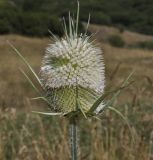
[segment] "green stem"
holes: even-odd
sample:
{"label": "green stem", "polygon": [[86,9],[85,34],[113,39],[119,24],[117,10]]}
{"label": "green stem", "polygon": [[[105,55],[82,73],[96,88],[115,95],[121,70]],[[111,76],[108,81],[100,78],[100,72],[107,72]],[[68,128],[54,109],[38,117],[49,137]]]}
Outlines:
{"label": "green stem", "polygon": [[75,117],[73,117],[70,121],[70,138],[71,152],[71,160],[77,160],[78,158],[78,141],[77,137],[78,139],[77,134],[77,125]]}

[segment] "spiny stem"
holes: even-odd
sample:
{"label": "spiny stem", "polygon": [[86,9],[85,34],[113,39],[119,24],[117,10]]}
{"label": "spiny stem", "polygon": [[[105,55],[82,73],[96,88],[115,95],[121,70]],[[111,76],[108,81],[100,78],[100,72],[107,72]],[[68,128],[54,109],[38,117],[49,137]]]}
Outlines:
{"label": "spiny stem", "polygon": [[71,160],[77,160],[78,158],[78,143],[77,128],[77,124],[76,119],[74,116],[71,120],[70,118],[70,138],[71,152]]}

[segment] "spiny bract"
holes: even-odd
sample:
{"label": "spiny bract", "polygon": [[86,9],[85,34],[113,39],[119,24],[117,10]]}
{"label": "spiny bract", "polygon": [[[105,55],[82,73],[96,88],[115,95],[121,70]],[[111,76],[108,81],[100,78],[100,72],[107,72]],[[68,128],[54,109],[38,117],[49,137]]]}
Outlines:
{"label": "spiny bract", "polygon": [[[104,86],[104,66],[102,52],[100,48],[94,46],[94,44],[90,41],[90,37],[86,36],[87,35],[82,36],[82,35],[79,36],[75,33],[70,31],[70,35],[66,34],[65,38],[58,40],[58,39],[46,49],[46,53],[43,59],[40,74],[41,72],[41,80],[44,88],[47,92],[47,97],[52,105],[52,109],[56,111],[61,111],[65,113],[73,111],[80,109],[84,112],[88,111],[96,100],[103,94]],[[98,111],[104,106],[101,104],[98,109]]]}

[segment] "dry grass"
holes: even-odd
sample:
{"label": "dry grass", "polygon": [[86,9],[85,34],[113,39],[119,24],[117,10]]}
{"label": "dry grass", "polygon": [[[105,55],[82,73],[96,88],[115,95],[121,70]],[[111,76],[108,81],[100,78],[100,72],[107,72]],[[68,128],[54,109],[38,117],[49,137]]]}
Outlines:
{"label": "dry grass", "polygon": [[[20,72],[19,73],[18,67],[26,68],[13,53],[12,49],[7,45],[6,40],[8,40],[16,46],[37,72],[39,72],[40,64],[45,48],[49,42],[48,38],[39,39],[37,38],[30,38],[14,35],[9,35],[0,37],[0,102],[0,160],[53,160],[65,160],[69,159],[68,126],[66,119],[41,117],[30,113],[30,111],[41,107],[42,110],[47,110],[46,106],[40,102],[33,102],[27,97],[34,97],[35,94],[30,86]],[[92,120],[87,121],[81,120],[80,123],[80,128],[81,160],[151,160],[153,154],[151,150],[152,145],[151,136],[153,121],[153,111],[152,106],[153,102],[152,98],[153,94],[153,74],[152,70],[153,64],[153,53],[150,51],[139,50],[139,49],[114,48],[105,43],[99,45],[103,48],[106,66],[106,70],[107,86],[113,88],[121,83],[134,68],[135,70],[135,74],[133,78],[136,82],[123,92],[121,96],[113,103],[129,120],[132,126],[132,129],[135,134],[135,143],[133,144],[129,131],[124,121],[113,113],[108,111],[102,116],[102,121]],[[141,41],[144,37],[139,34]],[[130,33],[125,32],[130,38]],[[103,35],[102,31],[99,35]]]}
{"label": "dry grass", "polygon": [[120,30],[116,28],[112,27],[97,25],[90,25],[89,30],[92,32],[97,33],[97,39],[98,37],[99,41],[103,41],[107,40],[108,37],[115,34],[120,35],[127,44],[132,44],[137,42],[148,41],[153,41],[153,36],[150,36],[146,35],[133,32],[125,30],[122,32],[120,32]]}
{"label": "dry grass", "polygon": [[[33,160],[31,159],[40,160],[58,160],[62,159],[65,160],[69,159],[70,154],[69,152],[68,125],[67,120],[59,118],[55,118],[41,117],[37,115],[33,115],[28,113],[24,114],[17,114],[15,109],[2,111],[0,114],[1,121],[0,122],[1,127],[0,130],[1,141],[0,142],[1,150],[0,155],[2,160]],[[141,160],[146,160],[150,159],[150,154],[149,150],[151,146],[152,148],[149,138],[146,140],[144,135],[137,133],[135,128],[133,128],[133,132],[136,134],[135,138],[135,144],[131,140],[131,136],[127,127],[119,118],[109,112],[107,112],[106,116],[104,116],[102,121],[100,122],[96,120],[88,121],[81,121],[80,124],[80,151],[81,160],[120,160],[135,160],[138,158]],[[117,122],[119,125],[115,126]]]}

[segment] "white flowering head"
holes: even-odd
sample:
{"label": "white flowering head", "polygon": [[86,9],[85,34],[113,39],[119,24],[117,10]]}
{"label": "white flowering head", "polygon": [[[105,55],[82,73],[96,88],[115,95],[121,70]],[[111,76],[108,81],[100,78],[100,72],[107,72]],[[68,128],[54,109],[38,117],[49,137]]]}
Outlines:
{"label": "white flowering head", "polygon": [[[52,107],[51,108],[56,111],[59,111],[68,113],[79,109],[86,113],[91,107],[97,99],[103,94],[104,88],[104,79],[105,81],[104,72],[104,68],[103,57],[101,49],[97,47],[90,41],[90,37],[86,36],[86,34],[82,35],[82,34],[78,36],[77,31],[77,27],[78,23],[77,21],[75,29],[72,28],[74,24],[70,16],[69,18],[69,34],[65,29],[65,38],[59,39],[55,38],[55,42],[52,44],[50,44],[46,50],[46,53],[43,59],[40,74],[41,72],[41,79],[43,86],[46,91],[47,95],[46,95]],[[103,105],[101,104],[99,111]]]}

